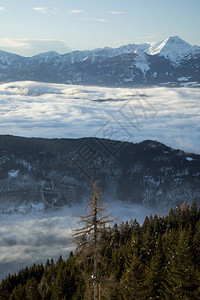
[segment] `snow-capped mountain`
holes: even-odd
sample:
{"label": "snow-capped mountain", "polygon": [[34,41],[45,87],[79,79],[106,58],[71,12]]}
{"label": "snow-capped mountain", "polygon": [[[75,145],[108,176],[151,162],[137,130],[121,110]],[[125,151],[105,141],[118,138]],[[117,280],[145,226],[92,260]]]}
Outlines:
{"label": "snow-capped mountain", "polygon": [[167,59],[176,64],[177,64],[183,60],[186,56],[190,54],[192,55],[196,55],[200,54],[200,47],[194,46],[192,46],[177,36],[173,36],[175,37],[170,37],[163,41],[158,43],[152,44],[146,52],[147,53],[151,55],[160,54],[158,55],[163,56]]}
{"label": "snow-capped mountain", "polygon": [[62,55],[53,51],[39,54],[28,58],[2,51],[0,51],[0,82],[16,81],[23,80],[33,80],[47,82],[65,83],[95,85],[120,86],[149,85],[155,84],[190,85],[196,86],[200,83],[200,46],[192,46],[177,36],[170,37],[163,41],[155,43],[131,44],[115,48],[106,47],[106,48],[82,51],[75,51]]}
{"label": "snow-capped mountain", "polygon": [[9,213],[39,209],[54,209],[77,203],[89,197],[91,184],[97,179],[103,190],[105,200],[114,202],[118,200],[127,201],[151,207],[172,207],[185,201],[190,205],[194,200],[199,206],[200,202],[200,155],[191,154],[168,147],[158,142],[148,140],[137,144],[94,138],[72,139],[49,139],[25,138],[10,136],[0,136],[0,148],[1,156],[0,165],[1,169],[0,186],[0,213]]}

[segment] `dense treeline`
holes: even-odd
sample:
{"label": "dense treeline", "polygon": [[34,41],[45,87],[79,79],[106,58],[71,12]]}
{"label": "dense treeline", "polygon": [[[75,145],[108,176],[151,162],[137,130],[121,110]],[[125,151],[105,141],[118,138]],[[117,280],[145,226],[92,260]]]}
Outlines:
{"label": "dense treeline", "polygon": [[[186,206],[184,202],[182,206],[170,211],[169,215],[165,217],[152,216],[146,217],[141,227],[135,219],[125,223],[117,224],[103,231],[98,242],[100,249],[100,256],[98,269],[99,287],[99,293],[100,299],[109,299],[113,300],[120,299],[171,299],[200,299],[200,211],[194,203],[192,206]],[[0,300],[31,300],[55,300],[70,299],[74,300],[83,299],[91,299],[93,282],[93,260],[88,249],[84,254],[80,251],[70,254],[69,258],[65,261],[60,257],[56,263],[47,260],[46,265],[33,265],[32,267],[23,269],[16,275],[10,275],[0,283]]]}

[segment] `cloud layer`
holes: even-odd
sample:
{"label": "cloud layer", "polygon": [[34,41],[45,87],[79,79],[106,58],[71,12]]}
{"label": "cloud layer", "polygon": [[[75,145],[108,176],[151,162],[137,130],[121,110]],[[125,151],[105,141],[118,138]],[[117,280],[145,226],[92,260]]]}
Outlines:
{"label": "cloud layer", "polygon": [[[74,250],[75,246],[72,241],[72,232],[71,228],[75,228],[80,227],[78,215],[86,215],[86,205],[84,202],[82,205],[68,209],[58,211],[54,213],[48,214],[10,215],[1,215],[0,238],[0,280],[10,273],[18,272],[22,268],[32,265],[34,263],[45,263],[48,258],[52,258],[56,261],[61,254],[65,260],[67,258],[70,252]],[[141,224],[147,214],[149,216],[150,210],[141,206],[119,202],[115,203],[114,207],[110,206],[107,213],[112,212],[113,217],[119,217],[116,223],[136,218]],[[155,212],[151,211],[151,212],[154,216]]]}
{"label": "cloud layer", "polygon": [[157,88],[141,89],[92,87],[42,83],[30,82],[19,82],[15,83],[0,84],[0,134],[10,134],[29,137],[68,138],[72,137],[75,138],[89,136],[94,136],[113,139],[128,140],[134,142],[138,142],[147,139],[157,140],[175,148],[179,148],[191,152],[200,153],[200,115],[199,88]]}
{"label": "cloud layer", "polygon": [[35,262],[38,263],[45,262],[47,258],[51,258],[57,259],[61,253],[65,259],[74,248],[74,245],[71,240],[72,234],[71,228],[76,227],[77,221],[77,216],[71,216],[65,210],[66,216],[64,213],[47,215],[7,216],[1,216],[0,241],[0,279],[10,272],[18,272],[20,268],[31,265]]}

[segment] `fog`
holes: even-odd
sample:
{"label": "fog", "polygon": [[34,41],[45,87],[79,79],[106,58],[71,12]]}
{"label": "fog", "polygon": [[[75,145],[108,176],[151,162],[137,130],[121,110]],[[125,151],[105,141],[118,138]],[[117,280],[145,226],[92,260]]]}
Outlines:
{"label": "fog", "polygon": [[[83,204],[69,208],[64,208],[53,213],[45,213],[22,215],[0,215],[0,280],[10,273],[18,272],[22,268],[32,265],[34,263],[45,263],[47,259],[53,258],[56,261],[61,254],[65,260],[67,258],[70,252],[74,250],[75,246],[72,239],[72,228],[76,228],[80,226],[79,221],[79,215],[86,215],[86,204]],[[162,214],[165,212],[151,210],[138,205],[128,203],[118,202],[114,203],[110,202],[107,211],[108,213],[112,212],[112,216],[117,218],[115,222],[120,223],[121,221],[125,221],[136,218],[141,224],[147,214]]]}
{"label": "fog", "polygon": [[33,82],[15,82],[15,83],[0,84],[0,134],[10,134],[29,137],[66,138],[74,138],[90,136],[138,142],[147,139],[157,140],[169,146],[181,149],[189,152],[200,153],[200,103],[199,99],[200,89],[183,87],[179,88],[168,88],[162,87],[135,89],[125,88],[111,88],[78,86],[59,84],[53,84]]}

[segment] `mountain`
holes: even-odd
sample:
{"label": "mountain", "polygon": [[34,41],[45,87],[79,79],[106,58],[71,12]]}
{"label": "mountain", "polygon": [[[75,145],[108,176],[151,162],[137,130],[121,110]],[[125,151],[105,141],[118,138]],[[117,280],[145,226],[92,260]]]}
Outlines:
{"label": "mountain", "polygon": [[160,56],[164,56],[167,59],[176,64],[179,64],[188,54],[196,55],[200,54],[200,47],[194,46],[192,46],[177,36],[173,36],[175,37],[170,37],[163,41],[158,43],[153,44],[148,50],[147,53],[151,55],[154,55],[159,54]]}
{"label": "mountain", "polygon": [[31,211],[60,208],[67,205],[71,206],[88,198],[91,192],[90,187],[96,179],[103,190],[104,200],[114,203],[118,200],[131,202],[151,207],[158,207],[166,208],[173,207],[185,201],[190,204],[194,201],[200,205],[200,155],[191,154],[170,148],[156,141],[148,140],[137,144],[94,138],[70,139],[49,139],[27,138],[4,135],[0,137],[0,213],[24,213]]}
{"label": "mountain", "polygon": [[200,84],[200,46],[192,46],[177,36],[170,37],[163,41],[156,43],[131,44],[115,48],[105,47],[107,48],[82,51],[75,51],[62,55],[52,51],[36,55],[32,57],[22,57],[18,55],[0,51],[0,82],[18,81],[25,80],[62,83],[110,86],[121,86],[154,85],[197,86]]}

